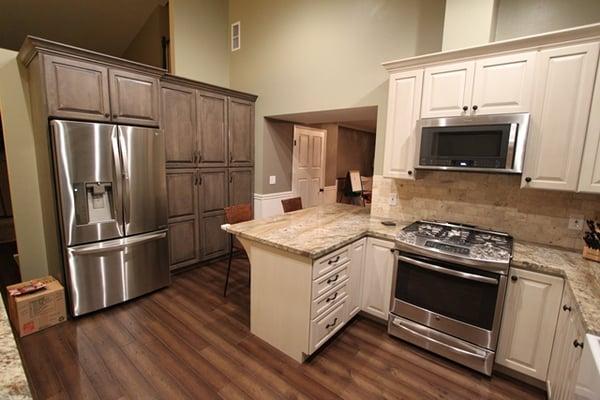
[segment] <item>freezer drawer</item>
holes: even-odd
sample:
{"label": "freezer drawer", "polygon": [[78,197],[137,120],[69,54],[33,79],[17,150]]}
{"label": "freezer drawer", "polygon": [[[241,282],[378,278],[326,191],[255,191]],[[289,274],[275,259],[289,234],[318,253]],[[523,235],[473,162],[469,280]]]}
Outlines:
{"label": "freezer drawer", "polygon": [[170,275],[168,261],[168,243],[166,230],[141,235],[86,245],[67,248],[68,264],[67,284],[69,289],[71,310],[72,315],[77,316],[113,305],[139,296],[170,284]]}

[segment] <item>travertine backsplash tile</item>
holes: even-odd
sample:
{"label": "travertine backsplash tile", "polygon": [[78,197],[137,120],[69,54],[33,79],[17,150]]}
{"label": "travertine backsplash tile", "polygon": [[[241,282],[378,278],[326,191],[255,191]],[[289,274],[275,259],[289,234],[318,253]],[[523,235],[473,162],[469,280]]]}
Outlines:
{"label": "travertine backsplash tile", "polygon": [[[544,190],[520,189],[520,175],[513,175],[434,171],[419,171],[417,179],[413,181],[390,179],[375,175],[373,185],[373,201],[371,209],[371,215],[398,219],[405,221],[420,219],[438,219],[472,224],[508,232],[518,239],[579,250],[583,247],[582,232],[568,230],[568,220],[570,215],[582,215],[587,218],[600,219],[600,195],[582,194]],[[398,201],[396,206],[390,206],[388,201],[391,192],[397,192]]]}

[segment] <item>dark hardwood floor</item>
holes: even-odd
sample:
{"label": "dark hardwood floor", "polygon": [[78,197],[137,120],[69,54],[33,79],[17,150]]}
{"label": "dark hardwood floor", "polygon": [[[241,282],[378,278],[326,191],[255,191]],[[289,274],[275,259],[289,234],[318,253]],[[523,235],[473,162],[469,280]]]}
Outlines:
{"label": "dark hardwood floor", "polygon": [[262,399],[277,398],[300,399],[543,399],[544,393],[502,377],[488,378],[388,336],[384,326],[363,317],[356,319],[304,365],[300,365],[251,334],[249,330],[249,293],[247,260],[236,260],[233,265],[229,294],[225,300],[222,296],[226,262],[219,262],[176,275],[171,286],[143,298],[91,315],[71,321],[21,339],[20,346],[35,397],[41,399],[116,399],[120,398],[207,399]]}

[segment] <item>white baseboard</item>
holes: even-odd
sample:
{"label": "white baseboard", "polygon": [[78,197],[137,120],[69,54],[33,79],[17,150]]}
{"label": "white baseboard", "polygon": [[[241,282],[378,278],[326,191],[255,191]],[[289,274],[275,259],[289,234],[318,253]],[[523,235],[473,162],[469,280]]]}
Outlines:
{"label": "white baseboard", "polygon": [[255,218],[264,218],[283,214],[283,209],[281,204],[281,200],[295,197],[294,192],[290,191],[282,192],[266,194],[262,194],[254,193],[254,210]]}

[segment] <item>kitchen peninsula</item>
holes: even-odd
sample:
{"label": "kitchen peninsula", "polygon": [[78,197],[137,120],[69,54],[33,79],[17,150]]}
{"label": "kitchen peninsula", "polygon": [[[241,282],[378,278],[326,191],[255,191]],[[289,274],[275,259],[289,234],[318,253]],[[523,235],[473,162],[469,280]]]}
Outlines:
{"label": "kitchen peninsula", "polygon": [[[394,248],[394,239],[398,232],[410,222],[397,221],[397,226],[383,226],[381,218],[372,217],[366,208],[338,204],[332,204],[302,210],[284,215],[227,226],[226,230],[239,238],[248,253],[251,265],[251,332],[301,363],[337,332],[356,314],[361,311],[387,321],[394,266],[394,259],[390,250]],[[581,259],[581,254],[515,240],[511,267],[565,278],[565,292],[574,299],[573,308],[579,310],[586,332],[600,334],[600,269],[594,263]]]}

